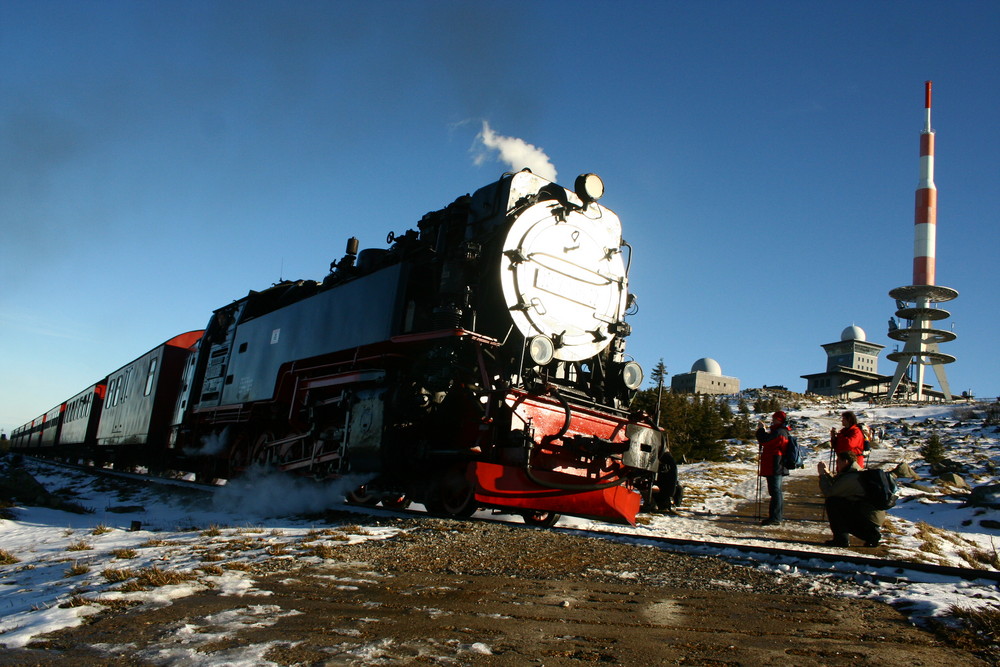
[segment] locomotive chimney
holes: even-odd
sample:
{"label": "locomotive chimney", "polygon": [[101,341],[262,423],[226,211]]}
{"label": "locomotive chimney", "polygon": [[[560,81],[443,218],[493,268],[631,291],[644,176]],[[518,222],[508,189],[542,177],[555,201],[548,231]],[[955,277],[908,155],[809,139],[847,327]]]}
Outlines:
{"label": "locomotive chimney", "polygon": [[357,255],[359,250],[359,240],[355,237],[350,237],[347,242],[346,249],[346,254],[353,257]]}

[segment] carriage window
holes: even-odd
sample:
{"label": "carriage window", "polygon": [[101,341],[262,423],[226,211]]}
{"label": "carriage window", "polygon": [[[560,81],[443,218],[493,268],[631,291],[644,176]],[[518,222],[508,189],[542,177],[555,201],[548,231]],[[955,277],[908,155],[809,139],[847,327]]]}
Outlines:
{"label": "carriage window", "polygon": [[129,383],[130,377],[134,368],[129,367],[125,372],[121,382],[121,401],[123,402],[128,398]]}
{"label": "carriage window", "polygon": [[118,378],[113,378],[109,383],[107,393],[107,399],[105,403],[105,407],[108,408],[113,407],[114,403],[114,399],[115,391],[118,382]]}
{"label": "carriage window", "polygon": [[150,363],[144,392],[144,396],[149,396],[152,390],[157,364],[157,359],[155,358],[150,361]]}

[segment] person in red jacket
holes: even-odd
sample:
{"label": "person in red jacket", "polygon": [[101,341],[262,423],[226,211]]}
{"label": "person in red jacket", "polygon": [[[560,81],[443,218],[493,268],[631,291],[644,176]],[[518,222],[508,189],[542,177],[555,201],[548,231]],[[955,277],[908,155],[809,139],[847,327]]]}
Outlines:
{"label": "person in red jacket", "polygon": [[859,467],[864,468],[865,463],[864,454],[864,448],[865,438],[858,424],[857,418],[853,412],[845,411],[842,415],[842,429],[838,432],[835,428],[831,428],[831,447],[835,453],[850,452],[856,459]]}
{"label": "person in red jacket", "polygon": [[783,519],[783,492],[782,487],[783,477],[789,473],[781,464],[781,460],[789,441],[789,430],[786,423],[786,414],[782,411],[773,412],[770,428],[766,428],[763,420],[759,423],[756,435],[760,447],[758,476],[766,478],[768,493],[770,497],[768,518],[761,523],[765,526],[779,525]]}

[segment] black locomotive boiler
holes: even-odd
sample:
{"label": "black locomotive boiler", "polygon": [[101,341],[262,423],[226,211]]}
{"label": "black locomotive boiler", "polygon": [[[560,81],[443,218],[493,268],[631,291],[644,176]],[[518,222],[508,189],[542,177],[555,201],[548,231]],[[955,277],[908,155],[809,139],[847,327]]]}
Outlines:
{"label": "black locomotive boiler", "polygon": [[[421,218],[415,230],[387,236],[388,248],[360,250],[356,238],[322,281],[284,281],[215,310],[198,343],[190,345],[172,397],[160,396],[170,407],[169,425],[143,438],[80,444],[100,459],[195,471],[203,477],[233,477],[256,465],[322,479],[356,473],[368,481],[351,493],[351,501],[396,506],[415,500],[436,513],[463,517],[484,506],[518,513],[539,524],[563,513],[633,524],[644,494],[651,493],[664,444],[662,434],[647,415],[630,411],[631,399],[643,380],[641,368],[626,356],[629,247],[622,241],[620,219],[600,203],[604,184],[593,173],[579,177],[572,191],[524,170],[510,175]],[[117,391],[141,397],[140,383],[154,381],[137,370],[116,387],[106,384],[98,419],[102,422]]]}

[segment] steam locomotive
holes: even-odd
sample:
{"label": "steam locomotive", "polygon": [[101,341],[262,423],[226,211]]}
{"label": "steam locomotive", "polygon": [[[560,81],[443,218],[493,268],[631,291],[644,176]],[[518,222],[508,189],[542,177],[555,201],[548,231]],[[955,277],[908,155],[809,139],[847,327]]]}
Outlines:
{"label": "steam locomotive", "polygon": [[366,481],[348,494],[351,502],[399,507],[415,500],[434,513],[461,517],[485,507],[521,514],[529,523],[550,524],[560,513],[632,524],[644,498],[652,494],[665,445],[662,433],[647,414],[630,411],[630,402],[643,380],[641,367],[625,355],[626,317],[635,300],[627,291],[631,249],[622,239],[619,217],[598,203],[605,186],[595,174],[581,175],[571,191],[523,169],[422,217],[415,230],[388,234],[386,249],[361,249],[353,237],[324,280],[282,281],[215,310],[204,330],[177,335],[11,434],[16,450],[121,467],[192,471],[202,478],[232,478],[257,465],[324,479],[360,474]]}

